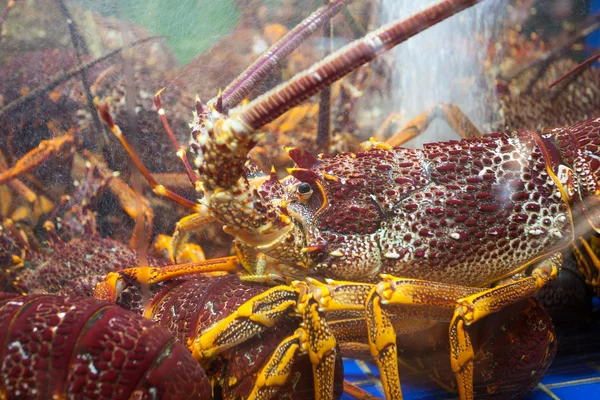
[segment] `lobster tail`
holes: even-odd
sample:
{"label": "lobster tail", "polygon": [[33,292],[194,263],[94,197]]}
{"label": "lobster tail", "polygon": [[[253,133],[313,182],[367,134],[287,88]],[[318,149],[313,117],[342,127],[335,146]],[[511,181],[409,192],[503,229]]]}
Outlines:
{"label": "lobster tail", "polygon": [[185,348],[169,332],[145,319],[119,307],[94,299],[38,295],[23,297],[0,293],[0,315],[1,339],[5,345],[0,351],[3,362],[0,367],[1,381],[0,397],[15,398],[127,398],[131,397],[186,398],[205,399],[210,397],[211,391],[210,385],[202,369]]}

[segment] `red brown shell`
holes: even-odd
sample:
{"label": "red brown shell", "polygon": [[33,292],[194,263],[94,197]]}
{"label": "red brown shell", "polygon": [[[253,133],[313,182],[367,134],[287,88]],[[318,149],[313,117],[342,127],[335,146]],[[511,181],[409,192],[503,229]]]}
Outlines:
{"label": "red brown shell", "polygon": [[310,200],[306,205],[294,200],[293,193],[288,196],[289,208],[307,219],[303,222],[307,227],[307,246],[327,244],[322,252],[311,252],[315,269],[326,277],[337,279],[377,280],[379,273],[473,286],[480,286],[514,273],[519,268],[566,245],[573,232],[567,203],[563,199],[558,183],[548,173],[543,149],[532,132],[518,131],[512,133],[487,135],[482,138],[429,144],[422,150],[396,148],[391,150],[373,149],[360,153],[347,153],[332,157],[323,157],[314,169],[326,194],[327,205],[321,209],[322,199]]}
{"label": "red brown shell", "polygon": [[0,298],[0,337],[3,344],[0,350],[0,375],[2,391],[10,398],[50,398],[54,395],[76,399],[83,398],[126,399],[133,397],[173,399],[182,398],[206,399],[211,397],[211,387],[202,369],[182,344],[178,343],[169,332],[148,320],[110,304],[92,299],[38,295],[22,297],[4,293]]}

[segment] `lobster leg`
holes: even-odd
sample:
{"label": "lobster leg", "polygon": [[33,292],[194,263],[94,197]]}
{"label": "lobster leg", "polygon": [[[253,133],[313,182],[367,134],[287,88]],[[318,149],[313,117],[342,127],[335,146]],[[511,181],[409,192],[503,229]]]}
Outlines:
{"label": "lobster leg", "polygon": [[580,246],[573,244],[574,254],[576,258],[579,271],[584,275],[587,284],[590,285],[596,294],[600,294],[600,236],[594,235],[588,240],[582,237],[579,238]]}
{"label": "lobster leg", "polygon": [[[6,182],[6,185],[31,205],[35,219],[44,214],[52,210],[54,204],[45,195],[38,195],[30,189],[19,179],[13,179]],[[11,201],[9,196],[6,201],[0,201],[1,206],[0,211],[0,216],[9,216],[9,210]],[[0,175],[8,170],[4,156],[0,151]],[[18,220],[17,209],[10,217],[15,220]],[[0,184],[1,187],[4,184]]]}
{"label": "lobster leg", "polygon": [[292,364],[297,352],[308,353],[313,367],[315,399],[329,399],[333,397],[334,383],[334,366],[337,355],[336,340],[319,309],[319,304],[308,293],[308,289],[302,281],[292,286],[280,286],[274,287],[254,297],[239,307],[237,311],[204,332],[198,337],[187,343],[192,352],[193,357],[200,361],[209,358],[242,342],[272,326],[294,309],[302,316],[303,327],[297,330],[294,334],[282,341],[267,364],[260,373],[250,399],[265,399],[277,386],[285,383],[289,372],[288,366]]}
{"label": "lobster leg", "polygon": [[303,345],[302,339],[306,337],[306,332],[302,329],[298,329],[295,333],[282,341],[275,350],[267,363],[261,370],[257,377],[254,387],[248,399],[270,399],[277,391],[279,386],[285,383],[288,378],[291,366],[294,362]]}
{"label": "lobster leg", "polygon": [[461,399],[473,399],[473,363],[474,353],[469,335],[465,327],[492,313],[499,311],[504,307],[517,301],[532,296],[558,275],[558,270],[562,262],[560,252],[540,264],[529,276],[512,283],[501,285],[483,292],[458,300],[458,306],[455,311],[449,329],[451,352],[451,365],[456,376]]}
{"label": "lobster leg", "polygon": [[413,314],[419,312],[417,308],[422,308],[431,322],[434,310],[438,310],[438,319],[442,320],[452,315],[449,332],[451,353],[451,365],[458,383],[460,399],[473,399],[473,360],[474,354],[467,326],[524,298],[532,296],[557,275],[561,260],[560,254],[557,253],[539,264],[529,276],[488,290],[443,283],[410,279],[395,278],[389,275],[382,275],[383,281],[376,285],[329,281],[327,286],[309,278],[315,298],[321,306],[321,311],[355,310],[362,306],[367,320],[368,336],[371,353],[380,368],[382,380],[387,398],[400,398],[400,384],[397,372],[396,336],[386,306],[409,306]]}
{"label": "lobster leg", "polygon": [[[308,278],[309,283],[313,288],[314,297],[320,302],[322,312],[335,311],[364,310],[367,324],[367,333],[371,356],[375,359],[380,371],[385,394],[388,399],[402,399],[398,369],[398,362],[396,344],[396,327],[400,328],[399,333],[420,330],[430,326],[433,316],[432,309],[442,309],[438,319],[450,318],[452,311],[456,306],[456,300],[479,292],[480,289],[420,280],[394,278],[388,275],[382,275],[384,281],[376,285],[328,280],[327,286],[315,280]],[[392,324],[392,317],[386,308],[388,304],[412,306],[426,305],[428,309],[423,316],[424,321],[410,321],[406,325],[403,320],[398,324]],[[413,313],[418,312],[416,308]]]}
{"label": "lobster leg", "polygon": [[95,103],[101,117],[108,125],[112,134],[120,141],[123,147],[127,152],[134,163],[151,186],[155,194],[170,199],[184,207],[195,212],[199,212],[203,211],[202,207],[195,203],[169,190],[157,182],[150,172],[145,166],[138,155],[124,136],[120,128],[113,120],[109,112],[108,104],[104,104],[100,105],[98,99],[95,99]]}
{"label": "lobster leg", "polygon": [[184,248],[192,232],[200,232],[208,223],[215,221],[215,219],[212,215],[208,214],[195,213],[195,214],[190,215],[183,218],[177,223],[170,245],[170,253],[172,261],[179,262],[180,257],[183,253]]}
{"label": "lobster leg", "polygon": [[64,135],[51,139],[42,141],[37,147],[29,152],[19,160],[18,160],[14,166],[0,173],[0,185],[15,178],[29,171],[42,163],[54,154],[58,154],[65,149],[72,149],[75,142],[74,129],[72,129]]}
{"label": "lobster leg", "polygon": [[[153,209],[145,198],[139,198],[135,193],[131,187],[130,187],[118,177],[118,173],[112,170],[99,158],[85,149],[81,152],[88,161],[95,167],[102,178],[108,180],[108,187],[116,198],[123,211],[135,221],[139,212],[139,206],[141,202],[143,216],[147,227],[147,240],[151,240],[154,215]],[[136,239],[134,234],[131,239],[132,246]]]}
{"label": "lobster leg", "polygon": [[[190,243],[186,243],[178,254],[178,262],[181,263],[198,262],[206,260],[202,247],[196,244]],[[174,261],[173,247],[172,249],[172,236],[162,234],[158,234],[153,245],[153,250],[156,254],[160,254],[162,258],[167,258]]]}
{"label": "lobster leg", "polygon": [[433,120],[438,118],[442,118],[463,138],[476,138],[482,136],[481,133],[457,105],[449,103],[440,103],[430,108],[409,122],[406,126],[386,140],[385,143],[393,147],[401,146],[408,141],[425,132],[428,127]]}
{"label": "lobster leg", "polygon": [[267,328],[273,326],[282,316],[287,314],[291,308],[297,306],[300,290],[287,286],[276,286],[249,300],[239,307],[236,312],[228,316],[193,340],[188,346],[197,360],[207,359],[244,341]]}
{"label": "lobster leg", "polygon": [[380,372],[386,398],[391,399],[402,399],[398,363],[396,339],[396,334],[388,312],[381,307],[381,296],[376,292],[376,288],[372,288],[366,303],[366,315],[368,331],[368,337],[371,353],[375,360]]}
{"label": "lobster leg", "polygon": [[[163,282],[172,279],[194,275],[217,272],[221,273],[232,272],[239,272],[241,269],[238,262],[237,257],[225,257],[193,263],[179,264],[162,267],[156,267],[144,268],[147,277],[143,283],[148,284]],[[93,297],[99,299],[115,302],[126,283],[140,279],[142,268],[129,268],[118,272],[113,272],[108,274],[105,279],[96,286]]]}

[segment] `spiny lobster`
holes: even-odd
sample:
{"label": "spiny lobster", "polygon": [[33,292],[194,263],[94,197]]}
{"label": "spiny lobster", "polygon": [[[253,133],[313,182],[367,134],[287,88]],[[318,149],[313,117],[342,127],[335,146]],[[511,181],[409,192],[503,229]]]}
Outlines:
{"label": "spiny lobster", "polygon": [[[180,223],[174,237],[175,253],[188,232],[216,219],[236,240],[238,256],[197,264],[151,269],[146,284],[204,272],[246,270],[245,281],[284,282],[247,300],[235,312],[186,342],[196,360],[206,360],[244,342],[294,312],[303,320],[298,329],[282,342],[261,374],[254,398],[263,398],[284,380],[296,354],[307,352],[313,365],[316,398],[332,398],[337,337],[329,325],[338,316],[363,326],[367,342],[380,370],[387,398],[401,398],[397,361],[396,335],[427,329],[436,321],[449,321],[451,364],[462,400],[473,398],[473,347],[467,326],[520,300],[531,296],[557,275],[561,261],[559,252],[578,237],[591,281],[598,283],[597,237],[587,242],[576,229],[588,223],[596,233],[598,226],[600,120],[590,120],[541,134],[525,131],[498,133],[453,142],[428,144],[423,150],[405,149],[371,141],[358,153],[315,157],[300,149],[288,149],[297,166],[280,182],[275,173],[263,178],[248,179],[245,174],[246,155],[262,135],[256,130],[322,88],[428,26],[478,2],[446,0],[402,22],[389,25],[340,50],[288,82],[241,107],[233,108],[263,72],[259,69],[282,54],[273,51],[207,105],[197,100],[190,144],[197,172],[187,163],[186,152],[174,141],[192,184],[202,196],[198,204],[187,201],[157,184],[141,163],[110,116],[107,105],[99,106],[100,113],[159,195],[166,196],[197,212]],[[140,269],[132,269],[109,275],[95,290],[98,297],[115,300],[128,282],[139,276]],[[159,96],[156,103],[168,134],[172,137]],[[299,36],[296,30],[282,40],[286,46]],[[336,0],[324,9],[344,3]]]}
{"label": "spiny lobster", "polygon": [[[34,386],[29,378],[44,373],[44,364],[29,364],[37,350],[20,337],[21,329],[34,319],[39,326],[56,326],[57,330],[64,331],[72,315],[81,316],[80,308],[101,305],[76,296],[87,296],[101,275],[120,268],[137,266],[140,261],[134,249],[115,240],[100,237],[94,230],[93,200],[107,183],[105,178],[95,176],[95,167],[89,166],[88,173],[70,196],[52,212],[49,220],[45,222],[50,247],[41,247],[33,237],[25,242],[7,219],[0,230],[0,268],[9,267],[8,272],[14,286],[27,293],[52,293],[70,296],[66,298],[46,296],[12,298],[11,301],[24,304],[19,309],[33,308],[32,313],[18,312],[0,321],[0,337],[9,361],[0,368],[0,384],[7,398],[22,396],[44,398],[49,384],[45,379],[39,379]],[[551,323],[540,306],[503,310],[477,326],[477,330],[472,332],[475,352],[475,393],[502,393],[505,397],[529,391],[538,381],[530,375],[533,369],[540,378],[553,358],[553,351],[546,353],[547,347],[556,348]],[[152,320],[172,333],[182,344],[215,322],[227,317],[247,300],[269,289],[268,285],[242,282],[236,275],[202,277],[162,283],[151,287]],[[293,332],[300,321],[292,316],[279,321],[276,325],[253,338],[222,353],[204,366],[213,389],[213,398],[233,399],[248,397],[256,383],[260,372],[281,340]],[[129,397],[129,390],[135,390],[127,381],[134,374],[160,376],[165,370],[147,370],[152,365],[137,362],[134,368],[129,368],[120,387],[111,391],[104,380],[121,373],[119,362],[115,366],[103,364],[96,349],[100,341],[93,338],[75,346],[80,354],[89,354],[84,394],[80,385],[61,385],[68,398],[79,398],[97,387],[106,398]],[[429,366],[435,371],[434,379],[448,384],[447,355],[432,359],[426,349],[445,347],[440,330],[448,329],[442,323],[426,331],[401,337],[402,360]],[[292,366],[287,383],[271,390],[278,398],[313,399],[311,362],[307,357],[301,357]],[[102,308],[100,312],[109,312],[111,319],[90,317],[86,323],[71,328],[75,332],[106,332],[117,344],[123,336],[121,326],[106,321],[128,317],[115,309]],[[341,345],[341,353],[360,358],[358,343],[351,342],[360,326],[347,326],[344,321],[334,321],[329,323]],[[122,292],[118,300],[119,305],[140,315],[144,312],[144,300],[139,285],[132,285]],[[170,363],[189,366],[189,355],[178,348],[168,359]],[[64,348],[63,337],[54,335],[43,344],[54,353]],[[76,368],[66,363],[55,369],[54,383],[60,387],[58,371],[66,378]],[[146,338],[143,328],[136,337],[137,322],[136,318],[126,334],[141,341]],[[344,381],[344,391],[365,400],[369,397],[356,388]],[[336,399],[341,392],[342,382],[342,364],[336,364]],[[187,379],[195,379],[179,371],[175,371],[179,386],[188,389]],[[150,266],[164,265],[167,261],[148,257],[147,262]],[[166,339],[168,335],[154,327],[150,332]],[[15,379],[11,372],[23,368],[28,371]],[[15,256],[23,265],[18,269],[10,268]],[[526,359],[520,350],[523,345],[528,349]],[[181,393],[169,391],[162,398]],[[193,398],[197,393],[190,389],[188,397]],[[63,215],[58,211],[68,209]],[[66,340],[73,346],[75,341]]]}

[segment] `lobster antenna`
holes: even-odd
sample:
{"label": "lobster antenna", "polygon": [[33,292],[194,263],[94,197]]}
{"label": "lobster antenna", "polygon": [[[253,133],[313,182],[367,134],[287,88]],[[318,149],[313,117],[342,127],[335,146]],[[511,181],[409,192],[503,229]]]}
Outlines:
{"label": "lobster antenna", "polygon": [[237,117],[254,130],[272,121],[289,109],[315,94],[321,89],[341,78],[358,67],[370,61],[380,54],[435,24],[483,0],[444,0],[417,13],[407,19],[389,24],[346,46],[329,56],[309,69],[295,76],[289,81],[277,87],[254,100],[244,107],[240,107]]}
{"label": "lobster antenna", "polygon": [[[260,83],[279,63],[293,51],[323,24],[335,15],[344,6],[352,0],[335,0],[326,5],[321,7],[314,12],[273,45],[249,66],[242,74],[226,87],[222,94],[223,109],[227,110],[239,104],[256,85]],[[209,102],[210,104],[216,100],[214,99]]]}
{"label": "lobster antenna", "polygon": [[569,83],[576,78],[586,69],[594,62],[600,58],[600,53],[598,53],[584,61],[556,80],[552,84],[548,86],[548,90],[552,88],[561,82],[570,77]]}
{"label": "lobster antenna", "polygon": [[563,54],[576,42],[592,33],[600,28],[600,11],[585,18],[574,30],[573,34],[564,37],[551,49],[538,59],[522,67],[507,77],[499,77],[504,80],[510,81],[516,78],[532,68],[542,64],[535,77],[531,79],[531,82],[526,90],[529,91],[533,85],[553,61]]}
{"label": "lobster antenna", "polygon": [[[60,74],[58,74],[46,84],[31,91],[26,95],[16,99],[0,109],[0,116],[13,110],[18,107],[29,103],[44,94],[52,90],[56,87],[72,78],[83,70],[86,70],[98,64],[119,54],[125,48],[121,47],[95,59]],[[131,43],[131,47],[135,46],[157,39],[165,38],[163,35],[154,35]]]}
{"label": "lobster antenna", "polygon": [[[331,86],[327,86],[321,90],[319,102],[317,134],[316,143],[318,152],[323,153],[327,153],[330,145],[331,107]],[[333,50],[333,39],[332,20],[328,18],[323,25],[324,53],[327,57]],[[322,0],[324,4],[327,4],[328,0]]]}
{"label": "lobster antenna", "polygon": [[[79,65],[83,64],[82,55],[89,55],[89,49],[85,40],[82,36],[76,22],[75,22],[69,9],[66,5],[63,0],[56,0],[57,4],[66,20],[73,45]],[[87,70],[83,69],[80,74],[82,83],[86,97],[87,106],[92,116],[94,127],[99,136],[97,139],[96,144],[99,148],[103,147],[101,142],[108,143],[108,138],[103,128],[93,102],[93,97],[90,86]]]}

